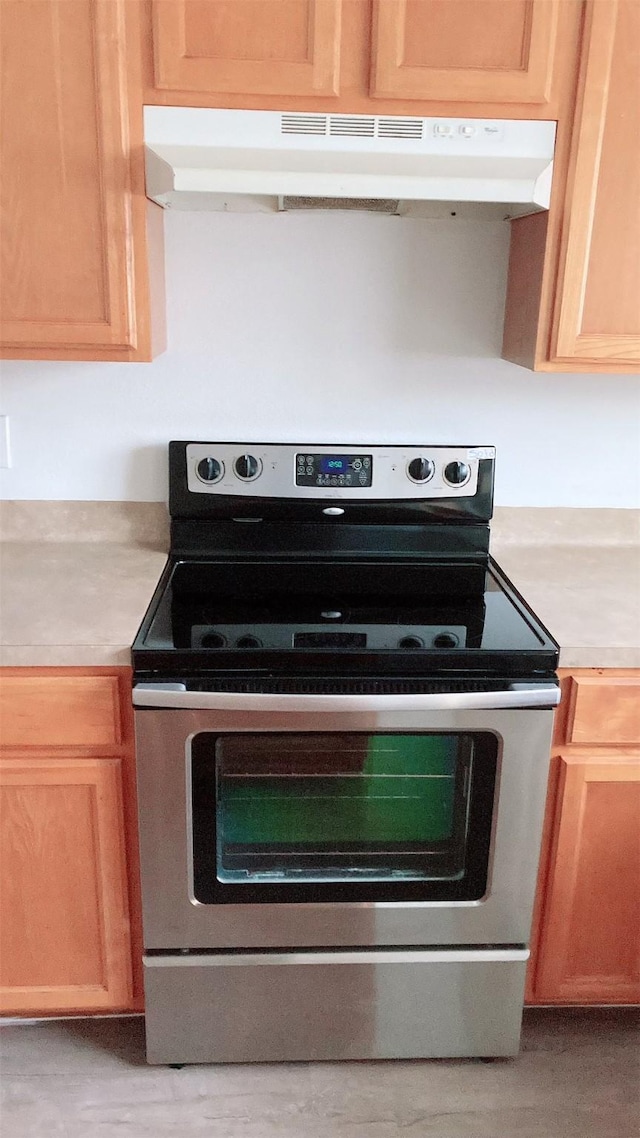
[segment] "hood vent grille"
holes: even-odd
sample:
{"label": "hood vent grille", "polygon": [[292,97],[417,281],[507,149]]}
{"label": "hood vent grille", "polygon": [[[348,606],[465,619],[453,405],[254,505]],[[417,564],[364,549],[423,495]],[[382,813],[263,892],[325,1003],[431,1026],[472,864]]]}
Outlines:
{"label": "hood vent grille", "polygon": [[376,132],[375,130],[376,122],[373,116],[330,116],[329,121],[329,134],[333,136],[366,137],[374,137]]}
{"label": "hood vent grille", "polygon": [[327,134],[327,115],[299,114],[287,114],[281,116],[281,133],[288,134],[321,135],[323,136]]}
{"label": "hood vent grille", "polygon": [[383,117],[367,115],[328,115],[299,113],[301,114],[281,114],[281,133],[288,135],[301,135],[337,137],[391,138],[420,140],[423,136],[423,120],[419,118]]}
{"label": "hood vent grille", "polygon": [[377,124],[377,137],[388,138],[423,139],[423,120],[416,118],[397,118],[379,118],[376,120]]}
{"label": "hood vent grille", "polygon": [[399,201],[395,199],[336,198],[299,196],[286,195],[282,199],[282,209],[286,211],[299,210],[347,210],[372,212],[393,215],[397,214],[399,209]]}

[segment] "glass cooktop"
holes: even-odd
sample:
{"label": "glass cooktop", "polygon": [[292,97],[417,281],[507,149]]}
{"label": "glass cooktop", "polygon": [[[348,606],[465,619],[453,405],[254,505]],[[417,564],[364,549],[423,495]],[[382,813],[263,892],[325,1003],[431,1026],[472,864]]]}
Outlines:
{"label": "glass cooktop", "polygon": [[511,675],[553,671],[557,665],[557,646],[493,561],[446,562],[428,561],[301,561],[265,562],[193,560],[170,560],[133,646],[133,658],[137,674],[199,675],[238,668],[283,675],[301,670],[330,672],[336,668],[356,674],[430,675],[455,672],[493,671]]}

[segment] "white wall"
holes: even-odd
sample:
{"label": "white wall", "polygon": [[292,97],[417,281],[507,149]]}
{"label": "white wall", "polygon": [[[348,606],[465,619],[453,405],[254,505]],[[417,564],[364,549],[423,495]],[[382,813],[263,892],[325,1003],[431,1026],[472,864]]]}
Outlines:
{"label": "white wall", "polygon": [[2,473],[4,498],[161,500],[166,494],[166,442],[171,438],[355,443],[399,441],[496,444],[498,454],[496,500],[500,505],[631,506],[640,504],[639,436],[640,408],[638,376],[535,375],[499,359],[509,230],[505,223],[459,220],[436,221],[345,213],[266,215],[166,214],[169,349],[152,364],[4,362],[2,409],[11,419],[13,468]]}

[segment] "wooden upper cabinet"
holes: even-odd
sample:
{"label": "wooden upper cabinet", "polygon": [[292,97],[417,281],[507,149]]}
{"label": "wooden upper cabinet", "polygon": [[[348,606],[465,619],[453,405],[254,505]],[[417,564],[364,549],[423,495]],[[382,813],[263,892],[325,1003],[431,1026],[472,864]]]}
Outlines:
{"label": "wooden upper cabinet", "polygon": [[357,114],[539,118],[558,118],[564,113],[575,82],[575,67],[583,0],[147,0],[143,5],[145,103],[291,111],[300,110]]}
{"label": "wooden upper cabinet", "polygon": [[559,0],[374,0],[371,93],[373,97],[506,104],[547,104],[550,98],[559,9]]}
{"label": "wooden upper cabinet", "polygon": [[[148,268],[151,241],[162,242],[159,226],[148,236],[141,137],[141,80],[134,84],[137,50],[130,50],[128,21],[135,11],[125,0],[2,0],[0,18],[2,61],[0,179],[2,230],[0,317],[0,351],[5,358],[91,359],[149,359],[153,353]],[[138,106],[134,105],[132,83],[138,91]],[[162,271],[155,273],[155,283],[161,287]]]}
{"label": "wooden upper cabinet", "polygon": [[559,124],[550,213],[513,221],[503,348],[504,357],[540,371],[581,371],[635,373],[640,369],[640,3],[636,0],[590,0],[586,5],[574,116]]}
{"label": "wooden upper cabinet", "polygon": [[555,337],[555,356],[573,359],[640,364],[640,4],[635,0],[596,0],[590,4],[567,190],[567,231],[561,258],[562,273]]}
{"label": "wooden upper cabinet", "polygon": [[339,90],[341,19],[342,0],[152,0],[155,85],[160,89],[245,95],[335,97]]}

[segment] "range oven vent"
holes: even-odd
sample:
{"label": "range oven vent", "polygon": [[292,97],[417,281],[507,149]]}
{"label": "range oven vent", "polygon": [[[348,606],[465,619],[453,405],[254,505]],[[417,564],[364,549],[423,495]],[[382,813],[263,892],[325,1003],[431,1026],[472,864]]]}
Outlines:
{"label": "range oven vent", "polygon": [[351,694],[360,695],[373,694],[439,694],[504,691],[514,680],[498,678],[475,680],[469,677],[444,679],[393,677],[296,677],[292,676],[256,678],[237,676],[230,678],[215,675],[203,680],[190,680],[189,691],[220,692],[238,692],[248,694],[315,694],[336,695]]}

